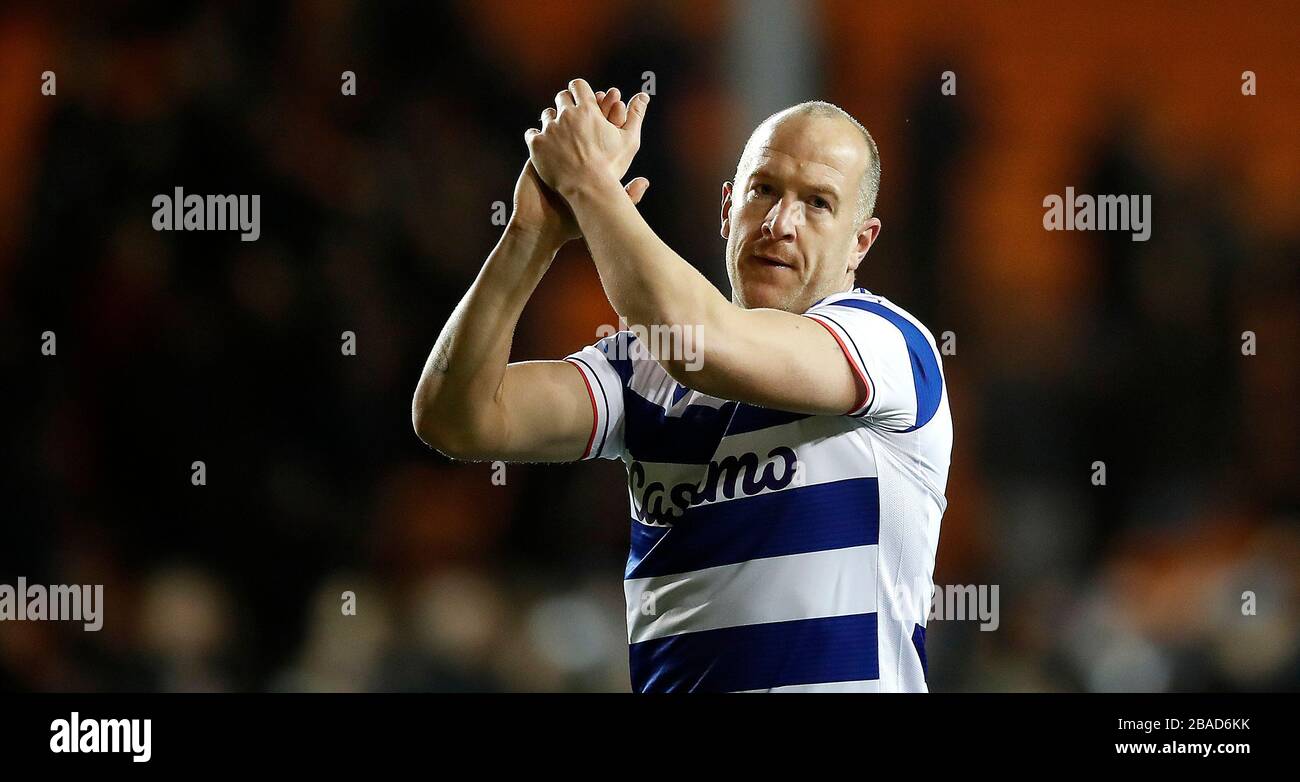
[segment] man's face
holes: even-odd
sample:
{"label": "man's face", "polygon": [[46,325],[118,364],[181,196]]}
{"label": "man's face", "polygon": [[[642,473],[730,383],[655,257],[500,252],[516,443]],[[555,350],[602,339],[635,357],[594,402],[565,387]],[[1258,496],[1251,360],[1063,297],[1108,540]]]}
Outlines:
{"label": "man's face", "polygon": [[849,123],[834,117],[791,115],[760,128],[747,145],[735,186],[723,185],[722,236],[727,239],[726,257],[734,304],[747,308],[766,307],[801,313],[822,297],[852,288],[853,272],[881,227],[875,217],[860,224],[856,219],[859,187],[870,160],[870,152],[860,133]]}

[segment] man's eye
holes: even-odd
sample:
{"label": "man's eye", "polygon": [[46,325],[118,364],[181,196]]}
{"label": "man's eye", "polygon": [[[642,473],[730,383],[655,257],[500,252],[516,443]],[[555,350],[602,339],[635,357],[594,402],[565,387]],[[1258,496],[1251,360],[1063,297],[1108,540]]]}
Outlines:
{"label": "man's eye", "polygon": [[831,206],[828,201],[821,197],[815,196],[810,199],[811,205],[819,209],[827,209]]}
{"label": "man's eye", "polygon": [[763,195],[770,195],[774,190],[770,184],[762,183],[756,183],[752,188],[754,192]]}

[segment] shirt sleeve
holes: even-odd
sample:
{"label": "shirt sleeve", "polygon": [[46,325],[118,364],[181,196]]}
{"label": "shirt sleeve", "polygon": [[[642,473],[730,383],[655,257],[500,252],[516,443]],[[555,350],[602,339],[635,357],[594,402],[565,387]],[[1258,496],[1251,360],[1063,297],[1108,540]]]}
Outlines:
{"label": "shirt sleeve", "polygon": [[873,299],[849,296],[821,303],[804,314],[825,327],[837,341],[852,369],[865,388],[863,396],[846,415],[864,419],[874,427],[894,432],[910,432],[927,424],[939,409],[944,385],[938,352],[932,338],[922,327],[900,311]]}
{"label": "shirt sleeve", "polygon": [[620,332],[567,356],[565,360],[577,368],[585,382],[593,412],[593,427],[582,460],[595,458],[620,459],[624,450],[624,392],[631,375],[630,347],[626,332]]}

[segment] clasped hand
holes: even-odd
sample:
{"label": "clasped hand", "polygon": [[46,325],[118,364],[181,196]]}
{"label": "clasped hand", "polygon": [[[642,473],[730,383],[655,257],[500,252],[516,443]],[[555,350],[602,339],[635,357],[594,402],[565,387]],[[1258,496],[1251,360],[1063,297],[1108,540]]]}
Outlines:
{"label": "clasped hand", "polygon": [[640,146],[641,127],[649,100],[647,93],[637,93],[624,109],[621,101],[607,102],[609,93],[598,95],[584,79],[576,79],[556,95],[554,108],[547,108],[541,115],[541,129],[531,128],[524,134],[532,163],[543,181],[556,192],[567,198],[585,187],[610,182],[619,182],[626,173]]}

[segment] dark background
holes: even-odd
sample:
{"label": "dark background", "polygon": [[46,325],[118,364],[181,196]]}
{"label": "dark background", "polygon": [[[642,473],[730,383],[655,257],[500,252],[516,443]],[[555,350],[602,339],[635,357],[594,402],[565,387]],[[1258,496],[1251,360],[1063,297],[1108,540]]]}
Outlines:
{"label": "dark background", "polygon": [[[571,77],[635,93],[653,71],[655,89],[634,174],[652,180],[642,211],[667,242],[725,289],[718,200],[748,132],[767,113],[810,97],[835,101],[870,127],[882,151],[881,236],[858,277],[957,342],[944,361],[956,432],[935,580],[939,584],[998,584],[1002,623],[991,633],[971,621],[933,621],[928,632],[932,690],[1295,690],[1300,679],[1300,435],[1295,408],[1300,384],[1300,14],[1294,4],[1148,4],[776,2],[505,2],[445,3],[185,2],[13,5],[0,13],[0,583],[104,584],[104,630],[50,622],[0,623],[0,690],[627,690],[621,578],[629,527],[621,464],[510,465],[499,487],[488,464],[454,464],[420,444],[410,428],[410,398],[428,349],[497,237],[492,202],[506,201],[526,154],[522,133]],[[580,244],[562,252],[528,308],[515,339],[515,359],[557,358],[595,340],[598,326],[616,322]],[[261,194],[261,239],[244,244],[235,233],[153,231],[151,198],[179,187],[196,194]],[[1071,185],[1080,193],[1151,194],[1153,234],[1045,232],[1042,199]],[[342,591],[356,592],[358,615],[340,616]],[[357,96],[340,95],[342,71],[357,73]],[[192,461],[206,462],[207,486],[191,485]],[[356,332],[357,355],[341,355],[341,332]],[[1241,355],[1243,331],[1256,332],[1258,355]],[[57,96],[40,94],[44,70],[56,72]],[[41,355],[42,332],[57,334],[57,356]],[[1241,94],[1245,69],[1256,72],[1258,95]],[[946,70],[957,74],[957,96],[939,92]],[[1256,593],[1257,615],[1242,616],[1243,591]],[[1106,462],[1107,486],[1091,483],[1096,460]]]}

